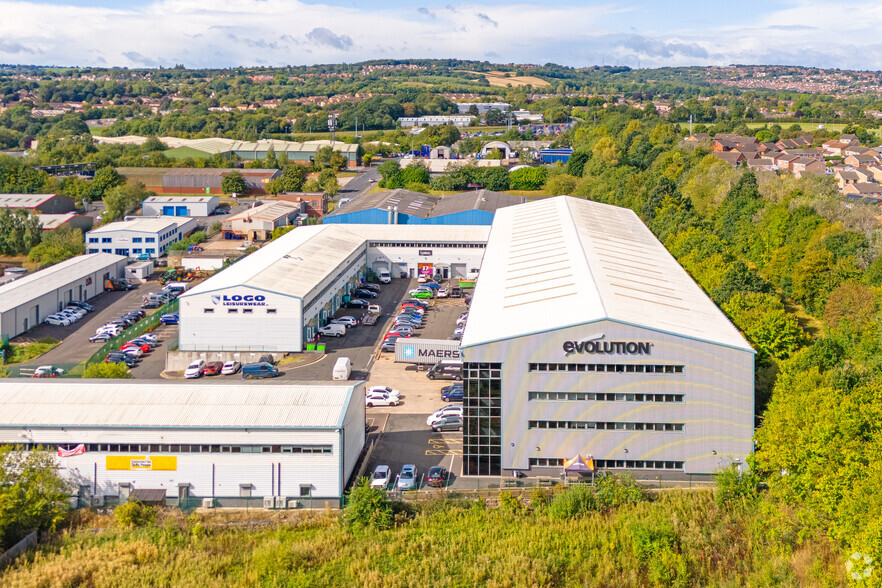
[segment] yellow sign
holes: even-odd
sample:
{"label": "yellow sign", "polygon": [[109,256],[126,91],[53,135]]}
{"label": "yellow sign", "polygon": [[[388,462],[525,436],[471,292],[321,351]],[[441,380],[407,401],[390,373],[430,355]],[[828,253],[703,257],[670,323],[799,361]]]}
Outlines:
{"label": "yellow sign", "polygon": [[106,456],[106,470],[145,471],[176,471],[177,467],[177,456]]}

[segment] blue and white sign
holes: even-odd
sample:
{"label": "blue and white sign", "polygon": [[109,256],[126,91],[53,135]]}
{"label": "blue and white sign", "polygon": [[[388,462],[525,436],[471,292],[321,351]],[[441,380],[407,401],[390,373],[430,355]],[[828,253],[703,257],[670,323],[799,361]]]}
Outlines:
{"label": "blue and white sign", "polygon": [[408,345],[403,347],[402,353],[403,357],[407,359],[413,359],[416,355],[415,349],[412,345]]}
{"label": "blue and white sign", "polygon": [[226,294],[222,295],[212,295],[211,300],[213,304],[231,307],[254,307],[267,305],[266,298],[264,295],[251,295]]}

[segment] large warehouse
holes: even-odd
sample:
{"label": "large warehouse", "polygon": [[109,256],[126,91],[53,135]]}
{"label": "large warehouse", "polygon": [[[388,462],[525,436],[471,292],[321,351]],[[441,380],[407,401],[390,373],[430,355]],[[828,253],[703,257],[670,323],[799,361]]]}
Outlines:
{"label": "large warehouse", "polygon": [[386,191],[363,195],[351,202],[345,204],[324,217],[323,224],[373,224],[422,225],[491,225],[497,209],[524,203],[526,198],[484,189],[441,196],[431,195],[404,189],[395,189]]}
{"label": "large warehouse", "polygon": [[368,271],[383,268],[413,277],[420,271],[443,276],[464,277],[479,266],[490,227],[481,226],[315,225],[297,228],[193,288],[180,297],[179,349],[183,351],[257,351],[294,352],[302,350],[304,341],[311,339],[319,327],[325,325]]}
{"label": "large warehouse", "polygon": [[623,469],[645,472],[710,473],[726,463],[743,462],[751,452],[754,417],[754,351],[738,331],[631,210],[568,197],[555,197],[497,211],[491,231],[462,344],[466,416],[463,444],[464,475],[499,475],[508,471],[550,467],[559,472],[565,461],[581,455],[599,469]]}
{"label": "large warehouse", "polygon": [[244,506],[242,498],[273,497],[280,507],[291,508],[293,499],[305,506],[337,506],[362,450],[365,439],[364,383],[358,382],[332,383],[210,384],[161,381],[137,382],[99,380],[27,382],[11,381],[0,386],[0,444],[13,444],[30,448],[41,446],[56,450],[61,471],[80,488],[80,496],[97,498],[97,505],[106,497],[123,498],[146,489],[171,498],[214,498],[219,506]]}
{"label": "large warehouse", "polygon": [[103,253],[95,253],[75,257],[0,286],[0,335],[12,338],[24,332],[43,321],[47,316],[61,310],[72,301],[85,301],[102,292],[105,279],[122,277],[128,259],[118,255]]}

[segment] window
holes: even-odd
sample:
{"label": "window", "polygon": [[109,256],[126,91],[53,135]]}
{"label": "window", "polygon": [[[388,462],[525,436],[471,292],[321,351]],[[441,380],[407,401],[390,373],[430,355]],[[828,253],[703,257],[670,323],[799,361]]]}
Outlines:
{"label": "window", "polygon": [[155,242],[155,238],[153,237],[146,237],[145,240],[145,242],[149,243],[153,243]]}
{"label": "window", "polygon": [[300,487],[300,492],[299,496],[302,497],[310,497],[311,495],[312,486],[308,484],[301,484]]}
{"label": "window", "polygon": [[89,248],[88,253],[97,253],[98,251],[98,249]]}
{"label": "window", "polygon": [[142,242],[142,238],[140,237],[133,237],[132,240],[133,243],[140,243]]}
{"label": "window", "polygon": [[253,313],[253,309],[242,309],[242,313],[245,314],[249,314]]}
{"label": "window", "polygon": [[528,422],[528,429],[591,429],[617,431],[646,431],[669,432],[683,432],[684,428],[684,423],[653,423],[631,422],[603,422],[581,421],[564,421],[532,420]]}
{"label": "window", "polygon": [[112,253],[112,250],[110,249],[102,249],[101,251],[105,253]]}
{"label": "window", "polygon": [[135,253],[139,254],[142,253],[142,249],[138,248],[136,248],[132,249],[132,252]]}
{"label": "window", "polygon": [[548,467],[563,466],[564,458],[529,458],[529,466]]}
{"label": "window", "polygon": [[204,308],[204,313],[209,314],[214,313],[214,309],[212,308]]}
{"label": "window", "polygon": [[267,314],[276,314],[278,310],[274,309],[268,308],[266,310]]}
{"label": "window", "polygon": [[675,395],[671,394],[664,395],[660,394],[639,394],[605,393],[567,392],[538,392],[530,391],[528,394],[528,400],[532,401],[536,400],[555,401],[599,401],[622,402],[684,402],[684,395],[680,394]]}
{"label": "window", "polygon": [[107,237],[103,237],[101,240],[102,243],[110,243],[112,242],[112,238]]}
{"label": "window", "polygon": [[228,310],[228,314],[236,314],[238,313],[238,309],[233,308],[229,308]]}
{"label": "window", "polygon": [[616,460],[594,459],[596,469],[615,469],[621,468],[636,469],[660,469],[683,470],[684,462],[680,461],[655,461],[633,460]]}
{"label": "window", "polygon": [[634,364],[585,364],[563,363],[528,363],[528,372],[594,372],[617,373],[642,373],[675,374],[684,373],[684,365],[656,365]]}
{"label": "window", "polygon": [[90,237],[89,239],[89,243],[98,243],[99,241],[99,239],[94,237]]}
{"label": "window", "polygon": [[145,253],[151,254],[155,254],[155,249],[151,248],[147,248],[149,249],[145,249]]}
{"label": "window", "polygon": [[501,475],[501,363],[465,363],[463,367],[463,382],[464,398],[463,405],[466,412],[464,421],[463,444],[464,475]]}

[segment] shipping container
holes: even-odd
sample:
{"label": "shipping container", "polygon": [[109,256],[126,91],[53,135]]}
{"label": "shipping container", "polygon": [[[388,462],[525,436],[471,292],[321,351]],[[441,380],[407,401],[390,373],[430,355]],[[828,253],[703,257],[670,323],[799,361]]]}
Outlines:
{"label": "shipping container", "polygon": [[395,354],[395,361],[401,363],[424,364],[433,365],[444,359],[461,360],[460,342],[451,340],[437,340],[427,339],[401,338],[396,341]]}

